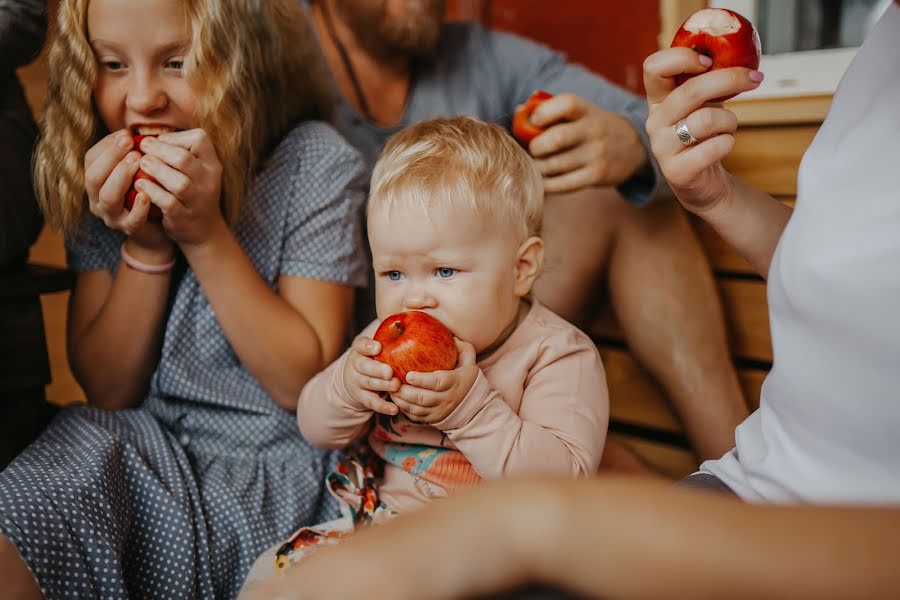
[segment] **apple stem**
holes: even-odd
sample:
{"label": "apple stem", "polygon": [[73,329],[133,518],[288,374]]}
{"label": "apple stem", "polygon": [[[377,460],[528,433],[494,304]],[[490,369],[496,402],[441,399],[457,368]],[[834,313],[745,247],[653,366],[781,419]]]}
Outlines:
{"label": "apple stem", "polygon": [[403,324],[399,321],[395,321],[390,326],[393,332],[393,336],[396,340],[404,331]]}

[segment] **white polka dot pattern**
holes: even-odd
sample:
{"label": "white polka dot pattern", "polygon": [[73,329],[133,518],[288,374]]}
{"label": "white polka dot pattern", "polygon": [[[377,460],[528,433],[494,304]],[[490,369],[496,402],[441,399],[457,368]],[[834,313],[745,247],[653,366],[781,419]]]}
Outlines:
{"label": "white polka dot pattern", "polygon": [[[300,527],[337,517],[337,508],[323,488],[325,474],[334,467],[334,454],[314,448],[301,437],[291,415],[279,409],[238,360],[227,341],[196,278],[187,270],[174,285],[161,356],[144,404],[139,409],[113,412],[83,407],[64,409],[44,434],[0,475],[0,532],[15,544],[48,598],[205,598],[234,597],[257,554]],[[306,123],[295,128],[279,145],[258,176],[234,233],[263,278],[274,288],[279,275],[310,277],[357,286],[365,282],[366,265],[361,246],[360,220],[366,183],[364,166],[358,154],[325,123]],[[70,266],[77,271],[117,267],[121,236],[89,217],[83,235],[68,241]]]}

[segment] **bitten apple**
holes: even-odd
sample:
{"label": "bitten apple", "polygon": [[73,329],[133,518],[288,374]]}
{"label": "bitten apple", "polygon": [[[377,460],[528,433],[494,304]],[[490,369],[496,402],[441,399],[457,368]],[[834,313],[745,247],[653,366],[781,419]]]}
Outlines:
{"label": "bitten apple", "polygon": [[394,374],[402,383],[406,383],[406,376],[409,371],[426,372],[454,369],[456,365],[458,352],[452,332],[438,320],[423,312],[417,311],[408,311],[392,315],[383,320],[374,334],[374,339],[381,344],[381,351],[374,359],[391,367]]}
{"label": "bitten apple", "polygon": [[[131,186],[125,196],[124,203],[126,209],[131,210],[133,206],[138,192],[133,185],[140,179],[146,179],[158,184],[156,180],[144,172],[139,168],[133,178]],[[151,204],[148,215],[148,220],[153,221],[162,221],[162,213],[159,207]],[[156,137],[148,135],[134,135],[134,148],[140,152],[140,144],[143,139],[147,137]]]}
{"label": "bitten apple", "polygon": [[[743,67],[755,70],[759,67],[761,48],[759,35],[752,23],[742,15],[728,9],[706,8],[696,12],[687,19],[676,34],[671,45],[673,47],[687,47],[709,57],[713,62],[710,70],[732,67]],[[680,85],[695,75],[691,74],[681,74],[676,77],[676,84]],[[713,100],[713,102],[723,102],[735,96],[731,95]]]}
{"label": "bitten apple", "polygon": [[514,113],[512,125],[512,131],[515,138],[523,145],[527,146],[533,138],[545,131],[545,129],[537,126],[532,123],[530,118],[535,109],[544,101],[553,97],[553,95],[543,90],[535,90],[525,103],[517,107]]}

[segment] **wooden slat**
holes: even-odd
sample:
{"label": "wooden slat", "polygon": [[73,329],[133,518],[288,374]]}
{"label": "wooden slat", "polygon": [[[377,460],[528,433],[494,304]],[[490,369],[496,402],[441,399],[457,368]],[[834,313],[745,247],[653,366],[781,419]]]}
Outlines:
{"label": "wooden slat", "polygon": [[61,405],[84,402],[85,394],[75,379],[69,366],[66,350],[66,320],[69,292],[42,295],[41,300],[51,373],[51,382],[44,388],[48,401],[54,404]]}
{"label": "wooden slat", "polygon": [[[66,318],[69,292],[42,295],[41,299],[51,372],[51,382],[45,389],[48,401],[61,405],[84,401],[85,395],[75,379],[69,366],[66,350]],[[33,262],[61,267],[65,267],[66,261],[62,235],[45,226],[38,239],[32,247],[28,259]]]}
{"label": "wooden slat", "polygon": [[618,442],[634,451],[642,460],[656,471],[672,479],[679,479],[696,471],[699,464],[692,452],[679,448],[642,439],[634,436],[619,434],[610,434],[609,438]]}
{"label": "wooden slat", "polygon": [[[691,219],[694,225],[699,240],[713,269],[717,274],[732,275],[758,275],[748,262],[729,244],[722,239],[714,229],[698,217],[691,215]],[[780,200],[789,206],[793,207],[795,203],[794,198],[781,198]]]}
{"label": "wooden slat", "polygon": [[797,172],[801,158],[818,130],[818,125],[801,125],[778,127],[751,127],[739,129],[736,135],[736,145],[733,151],[722,163],[732,173],[751,184],[773,195],[784,196],[796,196],[796,184]]}
{"label": "wooden slat", "polygon": [[[771,363],[772,357],[765,283],[760,280],[747,280],[724,277],[719,277],[717,281],[722,299],[733,355],[741,359]],[[603,303],[587,328],[588,333],[596,338],[620,342],[625,342],[621,328],[608,303]]]}
{"label": "wooden slat", "polygon": [[[611,419],[632,424],[655,428],[676,433],[682,430],[680,422],[657,383],[641,368],[627,351],[607,346],[598,346],[604,364],[610,396]],[[753,368],[740,368],[737,373],[750,410],[754,410],[758,407],[760,390],[767,371]]]}
{"label": "wooden slat", "polygon": [[787,97],[781,98],[748,98],[740,96],[735,100],[726,104],[727,108],[736,114],[742,126],[759,125],[813,124],[818,126],[825,118],[830,108],[832,97],[829,93],[824,95]]}

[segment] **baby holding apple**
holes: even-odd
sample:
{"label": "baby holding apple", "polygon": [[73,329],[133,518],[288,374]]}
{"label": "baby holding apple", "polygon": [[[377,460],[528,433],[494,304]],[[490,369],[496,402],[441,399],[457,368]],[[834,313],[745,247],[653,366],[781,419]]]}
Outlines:
{"label": "baby holding apple", "polygon": [[[414,511],[427,503],[489,480],[507,476],[562,475],[576,477],[595,473],[601,459],[608,423],[608,393],[600,355],[588,336],[531,298],[532,287],[541,270],[544,246],[539,236],[543,206],[542,177],[525,151],[502,128],[467,117],[425,121],[401,131],[391,139],[373,172],[368,212],[368,230],[376,279],[376,306],[379,319],[424,313],[446,326],[454,337],[455,366],[446,370],[400,373],[376,359],[384,348],[372,338],[379,322],[370,324],[342,357],[304,386],[296,413],[301,433],[313,444],[327,448],[351,448],[362,439],[367,442],[362,460],[349,460],[329,480],[329,489],[348,506],[343,520],[303,530],[257,560],[248,582],[288,566],[310,546],[338,540],[359,525]],[[427,352],[435,348],[410,340],[414,352]],[[439,331],[424,324],[424,338]]]}

